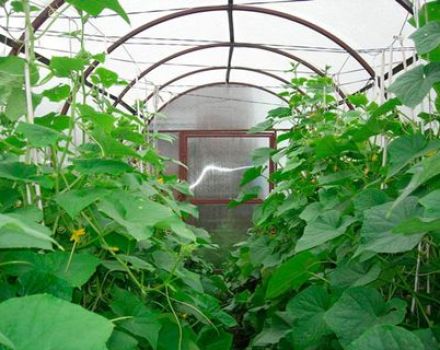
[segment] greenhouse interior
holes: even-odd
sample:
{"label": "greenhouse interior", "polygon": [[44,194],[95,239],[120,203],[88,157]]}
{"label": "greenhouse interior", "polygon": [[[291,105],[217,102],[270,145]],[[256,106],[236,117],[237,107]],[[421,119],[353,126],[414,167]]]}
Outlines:
{"label": "greenhouse interior", "polygon": [[440,0],[0,0],[0,350],[440,350]]}

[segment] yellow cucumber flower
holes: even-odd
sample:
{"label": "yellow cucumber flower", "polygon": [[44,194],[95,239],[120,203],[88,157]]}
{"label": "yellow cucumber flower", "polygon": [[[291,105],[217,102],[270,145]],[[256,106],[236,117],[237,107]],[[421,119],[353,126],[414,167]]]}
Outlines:
{"label": "yellow cucumber flower", "polygon": [[86,235],[85,229],[83,228],[79,228],[81,229],[74,230],[71,235],[70,240],[76,243],[79,243],[81,239],[81,237]]}

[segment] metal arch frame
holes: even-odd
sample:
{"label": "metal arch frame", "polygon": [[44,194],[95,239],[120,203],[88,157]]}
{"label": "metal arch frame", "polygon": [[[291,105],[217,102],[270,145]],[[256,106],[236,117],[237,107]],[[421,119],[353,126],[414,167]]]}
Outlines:
{"label": "metal arch frame", "polygon": [[143,71],[125,87],[123,91],[119,95],[120,98],[123,98],[128,91],[139,81],[152,71],[157,68],[161,66],[169,61],[191,53],[203,50],[214,48],[230,48],[231,46],[243,48],[259,49],[277,54],[288,58],[294,61],[303,65],[311,70],[317,74],[321,75],[325,74],[321,70],[316,67],[308,62],[294,55],[279,49],[259,44],[247,43],[239,43],[221,42],[223,43],[218,43],[195,46],[190,48],[179,51],[168,56],[158,61]]}
{"label": "metal arch frame", "polygon": [[270,90],[260,86],[248,83],[242,82],[231,82],[227,83],[223,81],[221,82],[216,82],[198,85],[182,92],[175,96],[171,99],[162,105],[157,111],[160,112],[169,105],[178,99],[182,97],[191,93],[191,92],[205,88],[221,85],[234,85],[257,89],[265,92],[274,96],[275,96],[284,102],[288,103],[288,101],[283,97]]}
{"label": "metal arch frame", "polygon": [[[178,16],[174,14],[162,17],[138,28],[118,40],[118,42],[112,45],[107,49],[107,53],[110,53],[118,47],[124,42],[141,32],[156,25],[172,19],[186,15],[180,12]],[[53,0],[37,17],[32,23],[33,29],[37,30],[48,20],[51,15],[65,3],[65,0]],[[413,15],[413,9],[408,0],[395,0],[395,1]],[[12,48],[10,55],[17,55],[21,50],[21,45],[18,44]],[[100,63],[95,61],[87,71],[87,75]],[[289,17],[299,18],[294,16],[273,10],[267,10]],[[259,11],[256,12],[266,11],[266,9],[248,6]],[[227,10],[231,11],[231,5],[226,6]],[[398,71],[402,70],[404,65],[400,65]],[[24,33],[20,37],[21,41],[24,37]],[[205,12],[199,10],[195,13]],[[182,12],[186,12],[189,10],[185,10]],[[147,27],[142,30],[146,25]],[[319,28],[318,26],[314,25],[314,26]],[[193,13],[194,9],[192,9]]]}
{"label": "metal arch frame", "polygon": [[[157,25],[162,24],[171,20],[195,14],[217,11],[226,11],[230,14],[235,11],[239,11],[257,13],[274,16],[288,20],[288,21],[300,24],[326,37],[344,49],[367,71],[370,76],[374,79],[375,73],[373,69],[362,57],[359,53],[339,38],[321,27],[313,23],[296,16],[284,13],[279,11],[251,6],[235,5],[231,3],[227,5],[201,7],[193,8],[174,13],[164,16],[140,26],[121,38],[107,49],[107,53],[110,53],[117,49],[120,45],[138,34]],[[122,98],[129,89],[134,85],[131,82],[120,95]],[[94,62],[85,73],[88,74],[96,67],[98,63]],[[231,49],[237,47],[238,44],[233,41],[229,43],[231,57]],[[144,74],[140,74],[135,82],[144,76]],[[232,31],[230,27],[231,35],[233,39]],[[304,63],[299,61],[296,59],[297,62]],[[228,21],[231,21],[230,16]]]}
{"label": "metal arch frame", "polygon": [[[173,83],[180,80],[193,75],[205,72],[219,70],[227,70],[228,68],[232,70],[236,70],[249,71],[267,76],[279,81],[285,84],[289,84],[289,81],[276,75],[266,71],[255,68],[239,66],[213,66],[199,69],[185,73],[174,78],[159,86],[157,91],[160,91]],[[154,93],[150,93],[145,100],[147,103],[154,95]],[[305,94],[300,88],[296,89],[302,94]]]}
{"label": "metal arch frame", "polygon": [[[342,48],[346,50],[369,74],[373,78],[375,77],[375,73],[373,69],[362,57],[359,53],[341,39],[330,32],[319,26],[302,18],[279,11],[252,6],[238,5],[229,4],[227,5],[209,6],[192,8],[167,15],[142,25],[128,33],[107,48],[106,53],[110,54],[128,40],[140,33],[157,25],[162,24],[171,20],[195,14],[219,11],[239,11],[257,13],[279,17],[294,23],[300,24],[326,37]],[[99,65],[99,61],[94,61],[85,72],[85,78]],[[63,110],[68,110],[69,106],[66,104]],[[237,44],[233,43],[233,47],[237,47]]]}
{"label": "metal arch frame", "polygon": [[[228,8],[227,12],[228,16],[228,20],[230,39],[230,43],[233,44],[235,43],[235,37],[234,20],[234,16],[233,9],[234,1],[232,0],[228,0]],[[226,75],[225,79],[227,83],[230,81],[230,77],[232,61],[233,57],[234,50],[234,46],[232,44],[229,50],[229,51],[229,53],[227,62],[227,66]]]}
{"label": "metal arch frame", "polygon": [[[40,13],[34,20],[32,24],[34,30],[38,30],[50,17],[53,13],[67,2],[64,0],[53,0],[47,7],[43,9]],[[394,0],[412,15],[414,12],[412,5],[409,0]],[[14,47],[9,55],[17,55],[21,50]],[[20,42],[24,37],[24,33],[20,36]],[[227,5],[228,9],[232,6]],[[253,7],[258,9],[258,7]]]}
{"label": "metal arch frame", "polygon": [[[119,94],[118,99],[122,99],[136,84],[139,81],[152,71],[171,60],[185,55],[190,53],[212,48],[229,47],[232,45],[236,47],[256,49],[267,51],[283,56],[302,64],[320,76],[326,75],[322,71],[308,62],[301,59],[296,56],[282,50],[275,48],[258,44],[248,43],[235,43],[233,44],[229,43],[220,43],[197,46],[186,49],[173,54],[158,61],[143,71],[125,87],[123,91]],[[346,95],[342,92],[338,86],[335,86],[336,91],[345,102],[346,100]],[[346,101],[347,106],[351,109],[354,108]],[[114,104],[115,107],[119,102],[118,100]]]}
{"label": "metal arch frame", "polygon": [[[157,25],[162,24],[171,20],[195,14],[222,11],[236,11],[256,13],[278,17],[294,23],[300,24],[324,36],[345,50],[369,73],[371,77],[375,76],[374,70],[362,57],[359,53],[337,36],[316,24],[306,20],[300,17],[275,10],[253,6],[227,4],[229,5],[206,6],[191,8],[164,16],[149,22],[136,28],[122,37],[107,49],[107,53],[111,53],[128,40],[141,33]],[[88,69],[93,70],[98,62],[93,62],[95,63]]]}
{"label": "metal arch frame", "polygon": [[414,13],[413,5],[409,2],[411,1],[405,0],[395,0],[395,1],[411,14],[415,14]]}

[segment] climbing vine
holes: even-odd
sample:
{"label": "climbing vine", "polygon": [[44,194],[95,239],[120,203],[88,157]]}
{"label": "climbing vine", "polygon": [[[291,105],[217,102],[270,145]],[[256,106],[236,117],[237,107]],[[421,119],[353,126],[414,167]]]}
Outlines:
{"label": "climbing vine", "polygon": [[[260,132],[282,125],[291,125],[290,130],[279,135],[277,149],[258,149],[254,155],[255,167],[245,173],[242,183],[247,184],[265,172],[264,164],[270,159],[278,165],[269,180],[276,188],[255,212],[250,238],[233,253],[227,277],[235,296],[227,309],[235,314],[239,323],[240,346],[258,349],[438,349],[440,337],[439,318],[439,227],[440,173],[439,109],[432,108],[430,114],[425,111],[414,118],[411,111],[402,106],[416,107],[425,99],[439,101],[431,93],[433,86],[438,93],[439,69],[437,61],[440,2],[435,1],[420,10],[420,26],[412,37],[421,56],[428,61],[399,76],[389,90],[398,96],[379,105],[361,94],[350,96],[347,101],[355,108],[349,111],[341,107],[335,96],[333,82],[327,76],[308,79],[293,77],[290,88],[282,95],[289,99],[289,107],[272,110],[264,122],[254,127],[250,132]],[[234,206],[258,195],[258,189],[247,189],[236,199]]]}
{"label": "climbing vine", "polygon": [[[246,171],[241,183],[247,189],[229,205],[233,207],[258,196],[258,188],[246,186],[264,174],[269,160],[278,165],[268,180],[275,188],[255,212],[248,240],[240,244],[226,263],[223,276],[197,254],[199,248],[216,249],[206,231],[188,224],[189,219],[198,215],[196,206],[176,200],[176,192],[191,197],[189,186],[164,170],[169,159],[160,155],[155,148],[156,140],[173,141],[169,136],[148,129],[148,121],[155,116],[140,103],[135,104],[136,116],[114,107],[107,91],[110,87],[127,84],[117,73],[106,68],[106,53],[90,51],[83,36],[89,20],[107,9],[129,22],[129,18],[117,0],[97,1],[67,0],[44,30],[34,34],[30,15],[40,9],[28,0],[0,0],[7,24],[10,15],[23,14],[26,28],[23,38],[12,44],[22,54],[0,57],[0,349],[134,350],[139,349],[274,349],[423,350],[440,348],[439,295],[440,193],[439,86],[440,1],[429,2],[411,22],[418,25],[413,36],[422,63],[400,75],[388,90],[389,100],[380,105],[361,94],[347,97],[348,109],[338,100],[332,80],[327,77],[301,78],[293,68],[291,83],[283,94],[290,104],[270,112],[266,120],[249,131],[254,134],[287,124],[290,128],[278,136],[277,149],[261,148],[253,154],[254,167]],[[79,52],[68,56],[54,56],[46,63],[35,53],[34,44],[68,7],[77,10],[82,27],[68,35],[79,44]],[[413,118],[410,109],[427,100],[429,108]],[[54,107],[42,114],[41,103]]]}

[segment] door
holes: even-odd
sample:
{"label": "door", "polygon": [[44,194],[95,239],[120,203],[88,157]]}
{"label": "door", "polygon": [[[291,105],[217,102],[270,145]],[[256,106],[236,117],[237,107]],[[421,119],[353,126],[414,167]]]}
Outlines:
{"label": "door", "polygon": [[[275,147],[275,134],[271,132],[256,134],[250,134],[240,131],[185,131],[180,133],[180,162],[187,164],[187,168],[180,167],[180,178],[188,182],[195,196],[191,201],[199,207],[199,219],[194,224],[207,230],[211,233],[214,243],[218,244],[222,249],[205,254],[215,263],[221,262],[229,250],[233,249],[233,245],[246,239],[246,233],[251,224],[251,220],[254,207],[268,195],[270,189],[266,179],[260,178],[247,186],[261,186],[260,197],[236,208],[231,209],[226,206],[232,198],[236,198],[240,191],[240,184],[243,173],[252,166],[251,155],[254,150],[260,148]],[[273,164],[268,164],[267,176],[273,169]]]}

